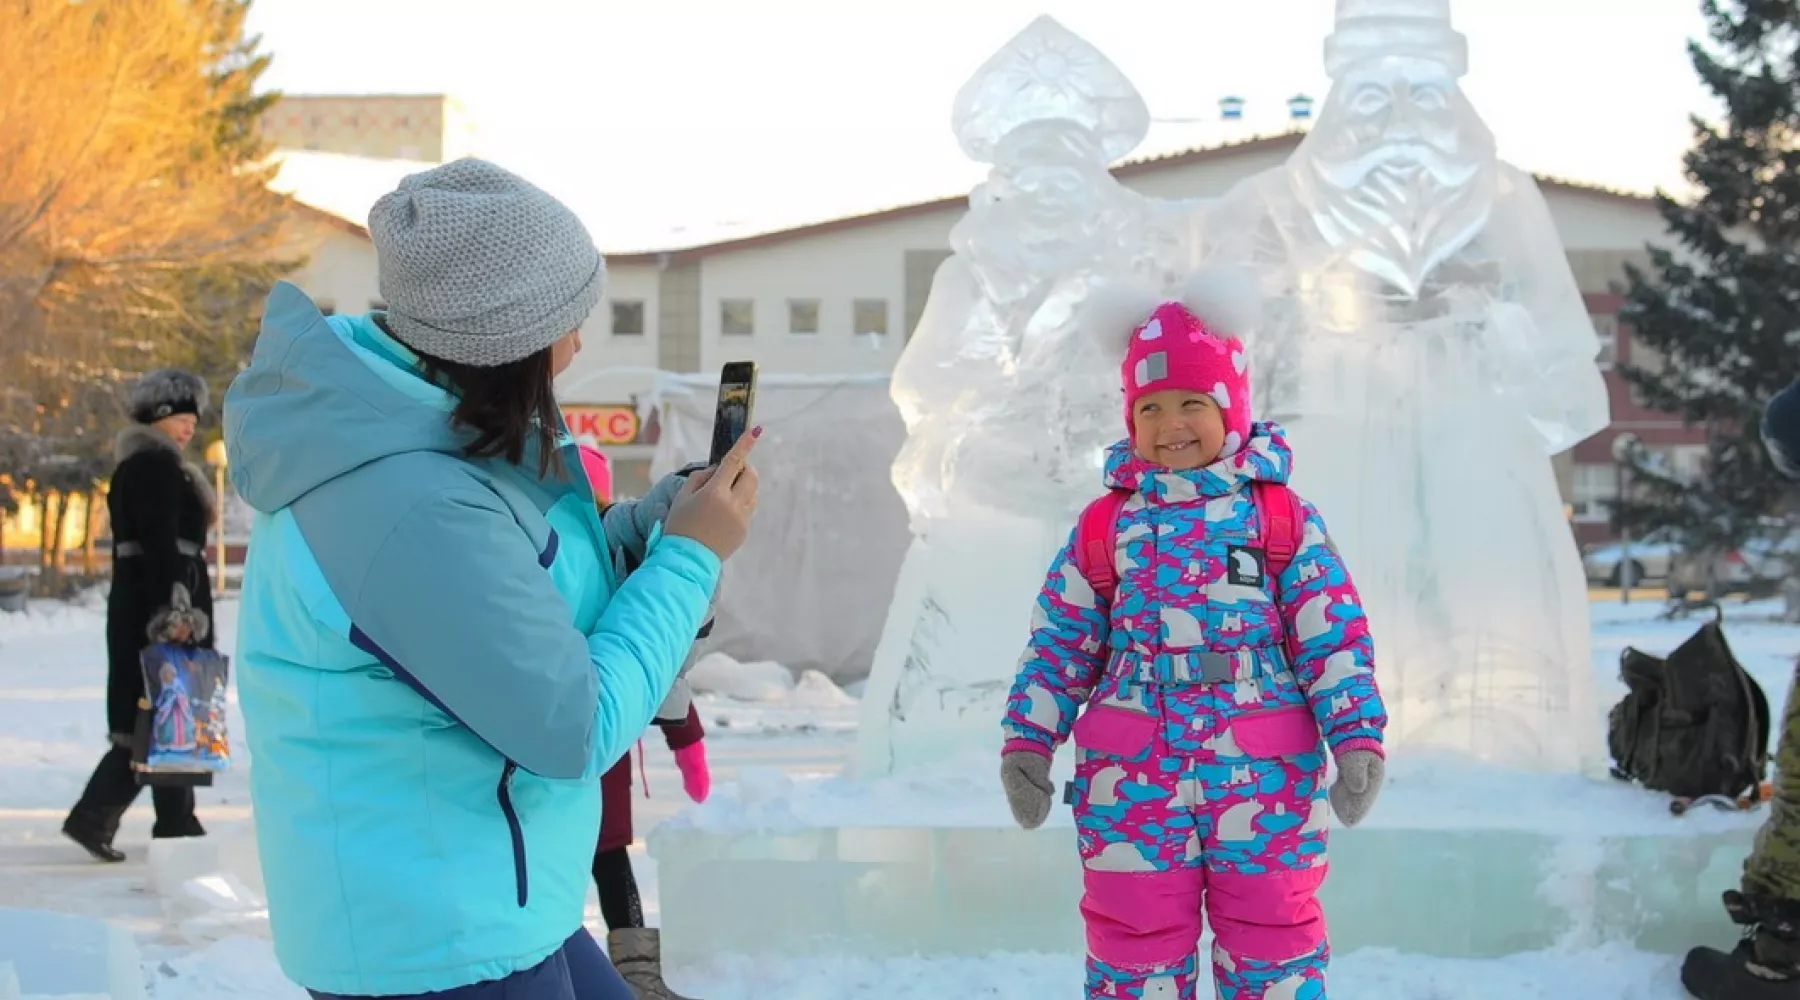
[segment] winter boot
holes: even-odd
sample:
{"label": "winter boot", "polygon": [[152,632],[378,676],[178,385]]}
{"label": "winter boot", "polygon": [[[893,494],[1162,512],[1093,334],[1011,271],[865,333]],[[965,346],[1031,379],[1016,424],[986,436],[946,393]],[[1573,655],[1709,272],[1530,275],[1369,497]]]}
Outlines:
{"label": "winter boot", "polygon": [[63,823],[63,835],[80,845],[87,854],[94,854],[94,862],[105,862],[109,865],[116,865],[124,859],[124,852],[112,846],[112,837],[84,818],[78,807]]}
{"label": "winter boot", "polygon": [[119,863],[126,860],[124,853],[113,847],[109,839],[72,821],[66,821],[62,828],[62,833],[89,853],[96,860],[107,863]]}
{"label": "winter boot", "polygon": [[1800,907],[1785,901],[1750,897],[1734,891],[1725,893],[1725,906],[1731,918],[1745,928],[1744,938],[1730,954],[1709,948],[1696,948],[1687,955],[1681,970],[1682,984],[1698,1000],[1800,1000],[1800,920]]}
{"label": "winter boot", "polygon": [[1683,987],[1697,1000],[1800,1000],[1800,971],[1791,966],[1778,968],[1758,961],[1755,947],[1748,942],[1729,953],[1703,947],[1691,950],[1683,963],[1680,974]]}
{"label": "winter boot", "polygon": [[659,931],[655,929],[643,928],[624,928],[608,933],[608,952],[615,967],[640,1000],[691,1000],[673,991],[663,980]]}

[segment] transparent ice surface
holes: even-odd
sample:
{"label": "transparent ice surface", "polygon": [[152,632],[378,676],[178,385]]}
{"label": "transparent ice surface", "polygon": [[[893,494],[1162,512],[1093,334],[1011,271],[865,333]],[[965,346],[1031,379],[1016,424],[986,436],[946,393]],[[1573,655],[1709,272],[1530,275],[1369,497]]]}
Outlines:
{"label": "transparent ice surface", "polygon": [[1149,114],[1133,86],[1104,55],[1048,17],[1039,17],[983,65],[959,92],[952,125],[966,153],[993,166],[950,238],[954,254],[938,270],[923,316],[892,377],[891,393],[909,432],[891,473],[907,506],[914,538],[871,672],[862,738],[865,766],[880,774],[972,746],[998,743],[998,719],[1044,570],[1082,507],[1100,492],[1100,452],[1122,432],[1117,364],[1080,325],[1082,307],[1096,287],[1122,278],[1167,287],[1186,269],[1188,215],[1180,207],[1138,195],[1114,180],[1107,165],[1143,141]]}
{"label": "transparent ice surface", "polygon": [[[1055,951],[1079,949],[1081,880],[1069,810],[1057,805],[1044,829],[1027,832],[1012,826],[989,754],[976,754],[885,779],[797,781],[776,773],[751,777],[650,833],[650,851],[657,861],[665,962],[678,989],[681,971],[725,953],[784,956],[839,953],[976,957],[994,951]],[[1332,869],[1322,891],[1336,952],[1379,946],[1414,955],[1477,958],[1612,942],[1674,956],[1701,942],[1729,948],[1733,930],[1718,914],[1718,893],[1735,886],[1758,816],[1707,811],[1673,818],[1660,797],[1613,781],[1459,765],[1434,768],[1404,759],[1368,825],[1331,831]],[[1051,776],[1060,785],[1073,767],[1065,754]]]}
{"label": "transparent ice surface", "polygon": [[1594,768],[1604,760],[1588,655],[1588,595],[1550,458],[1607,425],[1609,417],[1595,334],[1545,202],[1531,177],[1497,160],[1494,139],[1457,83],[1466,68],[1466,40],[1450,26],[1447,0],[1339,0],[1337,28],[1324,47],[1333,85],[1310,132],[1289,160],[1201,206],[1162,202],[1125,190],[1105,172],[1106,156],[1134,135],[1129,84],[1101,54],[1042,17],[985,65],[959,96],[956,130],[965,147],[995,165],[954,232],[919,329],[896,368],[891,389],[909,433],[892,473],[916,535],[871,673],[861,756],[868,773],[890,773],[965,749],[998,745],[997,723],[1041,572],[1084,504],[1099,493],[1098,452],[1121,432],[1117,361],[1080,330],[1081,311],[1098,285],[1130,279],[1172,291],[1196,266],[1241,265],[1260,282],[1262,316],[1243,336],[1251,350],[1256,413],[1286,426],[1295,451],[1295,488],[1320,508],[1356,579],[1372,624],[1392,751],[1452,750],[1495,764],[1544,769]]}
{"label": "transparent ice surface", "polygon": [[1591,671],[1587,588],[1550,459],[1609,423],[1608,399],[1598,366],[1598,341],[1545,202],[1531,177],[1497,160],[1493,137],[1459,86],[1467,44],[1449,25],[1447,0],[1340,0],[1338,27],[1326,49],[1334,84],[1311,131],[1287,163],[1246,180],[1195,217],[1203,261],[1244,265],[1260,276],[1266,311],[1249,341],[1258,412],[1286,427],[1296,455],[1293,486],[1320,508],[1358,584],[1376,641],[1377,673],[1390,710],[1389,750],[1449,749],[1497,763],[1534,768],[1592,767],[1601,759]]}
{"label": "transparent ice surface", "polygon": [[145,994],[139,952],[130,931],[90,918],[49,911],[0,907],[0,997],[104,997],[113,1000],[142,1000]]}

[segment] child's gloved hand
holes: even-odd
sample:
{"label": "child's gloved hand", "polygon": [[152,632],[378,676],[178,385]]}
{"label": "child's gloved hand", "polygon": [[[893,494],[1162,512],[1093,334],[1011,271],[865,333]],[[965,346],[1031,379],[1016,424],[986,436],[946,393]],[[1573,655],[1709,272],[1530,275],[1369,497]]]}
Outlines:
{"label": "child's gloved hand", "polygon": [[1032,751],[1014,751],[1003,755],[1001,765],[1002,784],[1015,821],[1024,829],[1031,830],[1041,826],[1048,816],[1055,788],[1049,778],[1050,758]]}
{"label": "child's gloved hand", "polygon": [[649,538],[656,525],[664,521],[688,476],[704,466],[690,465],[664,477],[641,499],[610,504],[602,513],[602,524],[609,552],[626,554],[626,569],[632,569],[645,558]]}
{"label": "child's gloved hand", "polygon": [[1354,827],[1366,817],[1379,794],[1385,776],[1385,762],[1381,755],[1369,750],[1350,750],[1337,757],[1338,776],[1329,791],[1329,798],[1333,811],[1346,827]]}
{"label": "child's gloved hand", "polygon": [[684,790],[690,799],[696,803],[704,803],[710,794],[710,772],[704,749],[704,741],[692,744],[674,752],[675,762],[682,776]]}

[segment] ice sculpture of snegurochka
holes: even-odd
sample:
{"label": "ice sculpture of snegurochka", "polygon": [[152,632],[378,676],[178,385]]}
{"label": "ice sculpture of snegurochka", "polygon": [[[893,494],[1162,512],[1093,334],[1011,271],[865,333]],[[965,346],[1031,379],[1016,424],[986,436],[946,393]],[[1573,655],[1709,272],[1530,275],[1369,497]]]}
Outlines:
{"label": "ice sculpture of snegurochka", "polygon": [[891,391],[910,433],[893,469],[894,481],[909,508],[914,535],[868,684],[862,732],[863,773],[888,773],[980,745],[998,747],[997,723],[1045,567],[1069,531],[1076,513],[1099,491],[1100,453],[1118,434],[1116,361],[1078,331],[1079,308],[1097,283],[1127,276],[1167,285],[1185,270],[1187,212],[1179,205],[1146,198],[1119,185],[1107,165],[1135,148],[1149,131],[1149,111],[1129,81],[1104,55],[1048,17],[1039,17],[983,65],[956,96],[953,127],[969,157],[993,166],[950,238],[954,254],[939,268],[922,318],[893,375]]}
{"label": "ice sculpture of snegurochka", "polygon": [[912,512],[914,537],[872,672],[863,716],[863,771],[873,774],[998,745],[996,723],[1044,568],[1083,504],[1098,492],[1097,449],[1118,434],[1116,366],[1075,333],[1080,306],[1097,283],[1128,276],[1173,288],[1196,266],[1241,265],[1260,280],[1264,314],[1244,336],[1251,349],[1258,414],[1286,425],[1296,452],[1295,487],[1321,508],[1355,574],[1376,635],[1378,673],[1391,714],[1391,751],[1449,750],[1504,765],[1567,770],[1600,762],[1585,583],[1549,458],[1602,428],[1609,418],[1596,338],[1544,200],[1531,177],[1497,159],[1494,139],[1460,88],[1468,43],[1450,24],[1448,0],[1340,0],[1324,59],[1333,84],[1313,128],[1289,160],[1204,205],[1159,202],[1122,189],[1104,167],[1142,141],[1149,119],[1129,81],[1088,44],[1042,17],[981,68],[958,96],[956,130],[968,154],[995,167],[956,230],[919,328],[895,372],[892,391],[910,431],[893,475]]}
{"label": "ice sculpture of snegurochka", "polygon": [[1294,486],[1323,510],[1356,577],[1376,639],[1379,676],[1391,715],[1388,746],[1397,750],[1445,749],[1512,766],[1569,769],[1597,764],[1599,746],[1585,580],[1549,459],[1608,424],[1608,397],[1596,362],[1599,345],[1545,202],[1531,176],[1496,159],[1495,140],[1458,84],[1467,67],[1467,42],[1450,24],[1448,0],[1338,0],[1336,29],[1324,49],[1332,87],[1313,128],[1286,164],[1245,180],[1198,217],[1202,261],[1244,264],[1260,276],[1266,311],[1250,342],[1258,412],[1285,425],[1297,455]]}

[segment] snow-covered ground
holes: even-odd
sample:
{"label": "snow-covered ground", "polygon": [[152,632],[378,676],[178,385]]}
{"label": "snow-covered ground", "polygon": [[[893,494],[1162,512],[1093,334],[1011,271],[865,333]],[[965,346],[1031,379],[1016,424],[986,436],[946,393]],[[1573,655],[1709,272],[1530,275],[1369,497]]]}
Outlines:
{"label": "snow-covered ground", "polygon": [[[170,918],[193,913],[150,887],[148,797],[129,815],[118,844],[131,858],[123,865],[100,866],[60,836],[57,828],[105,745],[103,620],[97,598],[71,605],[36,605],[29,616],[0,615],[0,905],[42,908],[109,920],[133,931],[143,951],[146,987],[155,1000],[305,997],[276,969],[260,914],[252,910],[185,927]],[[753,787],[802,788],[824,786],[853,757],[858,702],[817,674],[796,679],[777,666],[712,659],[697,667],[697,680],[713,691],[700,698],[719,795],[728,801],[741,774]],[[1492,1000],[1540,997],[1651,1000],[1681,997],[1672,958],[1611,947],[1474,960],[1431,959],[1367,950],[1337,956],[1331,992],[1341,1000]],[[683,983],[689,993],[711,1000],[876,1000],[947,996],[1073,998],[1080,996],[1080,956],[1060,953],[950,960],[838,958],[766,962],[721,958],[702,981]],[[1728,606],[1728,634],[1739,656],[1777,704],[1786,696],[1800,645],[1800,628],[1776,623],[1774,605]],[[1684,638],[1699,622],[1657,623],[1654,604],[1597,604],[1595,663],[1605,704],[1618,698],[1617,653],[1626,644],[1663,652]],[[231,773],[200,794],[202,819],[226,851],[248,836],[247,758],[240,755]],[[640,833],[688,806],[668,752],[653,735],[644,745],[650,797],[639,786],[635,822]],[[656,865],[634,848],[650,921],[657,921]],[[1522,809],[1514,796],[1507,807],[1514,814],[1552,808],[1553,788]],[[219,625],[227,647],[235,628],[235,604],[222,606]],[[589,926],[600,930],[597,907],[590,906]]]}

